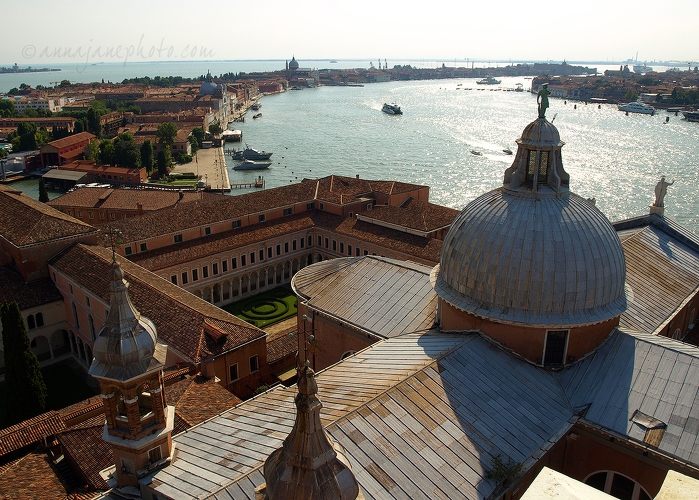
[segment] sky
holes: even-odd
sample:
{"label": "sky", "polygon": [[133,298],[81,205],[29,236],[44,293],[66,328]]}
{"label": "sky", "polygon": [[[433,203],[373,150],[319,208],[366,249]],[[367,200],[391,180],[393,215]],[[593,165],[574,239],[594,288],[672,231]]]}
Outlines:
{"label": "sky", "polygon": [[699,60],[699,42],[691,20],[699,19],[699,0],[648,0],[528,2],[517,0],[476,1],[358,0],[296,0],[292,2],[279,0],[221,1],[198,2],[179,0],[158,1],[148,0],[109,2],[101,0],[3,0],[5,17],[0,35],[0,64],[41,67],[51,63],[94,62],[133,62],[175,60],[237,60],[282,59],[358,59],[489,61],[623,61],[636,58],[640,61],[675,61],[685,63]]}

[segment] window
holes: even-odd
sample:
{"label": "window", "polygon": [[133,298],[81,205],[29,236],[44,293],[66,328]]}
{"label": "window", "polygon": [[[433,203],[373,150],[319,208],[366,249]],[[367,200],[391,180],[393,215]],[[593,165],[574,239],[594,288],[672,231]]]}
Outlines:
{"label": "window", "polygon": [[328,237],[325,237],[324,240],[324,246],[326,249],[329,248],[329,241]]}
{"label": "window", "polygon": [[202,271],[202,275],[203,279],[205,279],[209,277],[209,273],[208,266],[203,266]]}
{"label": "window", "polygon": [[174,236],[174,243],[181,243],[183,241],[183,237],[182,234],[179,234]]}
{"label": "window", "polygon": [[288,216],[292,215],[292,208],[286,208],[283,210],[283,214],[284,216]]}
{"label": "window", "polygon": [[616,498],[635,500],[651,500],[650,496],[640,484],[629,478],[619,473],[611,471],[602,471],[594,473],[587,478],[584,482],[588,485],[606,493]]}
{"label": "window", "polygon": [[238,365],[237,363],[232,365],[229,368],[229,382],[233,382],[239,379],[238,370]]}
{"label": "window", "polygon": [[282,245],[278,244],[276,246],[276,254],[278,257],[281,253],[281,246]]}
{"label": "window", "polygon": [[211,234],[211,229],[210,227],[206,227],[205,230],[205,235],[207,235],[207,236]]}
{"label": "window", "polygon": [[251,373],[255,372],[259,370],[259,356],[255,355],[255,356],[250,357],[250,371]]}
{"label": "window", "polygon": [[233,257],[231,260],[231,267],[232,269],[236,269],[237,267],[237,261],[236,257]]}
{"label": "window", "polygon": [[34,316],[33,315],[29,315],[27,318],[27,326],[29,330],[36,328]]}
{"label": "window", "polygon": [[93,212],[91,211],[89,211],[88,214],[89,219],[93,219],[94,218],[93,216]]}
{"label": "window", "polygon": [[234,220],[232,223],[232,229],[237,229],[241,227],[241,221],[239,220]]}
{"label": "window", "polygon": [[115,215],[112,211],[112,213],[110,213],[110,220],[115,220]]}
{"label": "window", "polygon": [[131,246],[127,246],[126,248],[125,246],[125,255],[128,256],[132,254],[132,250]]}
{"label": "window", "polygon": [[192,269],[192,281],[197,281],[198,279],[198,270],[196,269]]}
{"label": "window", "polygon": [[73,302],[71,303],[73,316],[74,326],[79,329],[80,328],[78,314],[76,304]]}
{"label": "window", "polygon": [[344,253],[344,243],[342,242],[341,241],[339,246],[340,248],[340,253]]}
{"label": "window", "polygon": [[88,315],[88,321],[91,338],[94,341],[96,339],[96,335],[94,321],[92,315]]}
{"label": "window", "polygon": [[40,327],[44,326],[43,318],[43,314],[41,312],[37,312],[35,316],[36,324],[37,328]]}
{"label": "window", "polygon": [[212,265],[212,269],[213,275],[217,275],[218,273],[218,263],[213,263]]}
{"label": "window", "polygon": [[365,249],[363,253],[365,256],[368,255],[369,251],[368,253],[368,250]]}
{"label": "window", "polygon": [[293,239],[295,240],[292,240],[292,250],[295,251],[297,250],[297,240]]}
{"label": "window", "polygon": [[319,234],[317,238],[317,245],[318,247],[322,246],[322,238]]}
{"label": "window", "polygon": [[252,252],[248,255],[250,255],[250,264],[254,264],[255,262],[255,254],[256,253]]}
{"label": "window", "polygon": [[562,366],[565,362],[565,357],[568,335],[568,330],[564,330],[560,331],[547,331],[544,355],[544,360],[543,364],[545,367]]}
{"label": "window", "polygon": [[264,222],[266,219],[265,214],[261,214],[260,216],[259,214],[259,222]]}
{"label": "window", "polygon": [[80,210],[77,211],[78,217],[79,218],[83,217],[82,216],[82,211]]}
{"label": "window", "polygon": [[372,204],[370,203],[368,204],[367,205],[367,210],[371,210],[372,208]]}
{"label": "window", "polygon": [[147,242],[146,244],[145,242],[140,244],[140,252],[144,252],[147,251]]}
{"label": "window", "polygon": [[305,238],[303,237],[301,237],[299,241],[300,243],[300,248],[303,249],[305,245]]}
{"label": "window", "polygon": [[264,250],[259,250],[259,259],[260,261],[264,260]]}
{"label": "window", "polygon": [[183,285],[186,285],[188,282],[188,274],[186,271],[181,273],[181,281]]}
{"label": "window", "polygon": [[244,253],[240,258],[241,262],[241,266],[245,266],[246,264],[246,256]]}
{"label": "window", "polygon": [[348,245],[347,248],[348,251],[347,252],[349,256],[352,256],[352,246],[350,245]]}
{"label": "window", "polygon": [[273,252],[272,247],[268,247],[267,250],[267,254],[268,258],[272,258],[273,256]]}
{"label": "window", "polygon": [[104,214],[105,216],[104,212],[100,212],[99,216],[100,220],[104,220]]}
{"label": "window", "polygon": [[310,247],[312,244],[312,239],[311,235],[308,235],[308,246]]}
{"label": "window", "polygon": [[334,240],[332,242],[332,249],[333,251],[337,251],[337,242],[338,241]]}
{"label": "window", "polygon": [[161,460],[162,459],[161,448],[160,446],[156,446],[156,447],[148,451],[148,460],[149,460],[151,464],[153,464]]}
{"label": "window", "polygon": [[325,204],[321,203],[319,205],[320,210],[323,210],[324,209],[324,205]]}
{"label": "window", "polygon": [[227,260],[223,260],[221,264],[222,264],[222,272],[224,273],[228,271],[228,262]]}
{"label": "window", "polygon": [[312,203],[307,203],[307,210],[311,210],[314,209],[314,202],[310,202]]}
{"label": "window", "polygon": [[289,244],[290,243],[286,242],[284,244],[284,253],[288,253],[289,251]]}
{"label": "window", "polygon": [[353,212],[349,212],[349,218],[352,218],[353,216]]}
{"label": "window", "polygon": [[72,284],[69,284],[69,291],[72,296],[73,294],[74,293]]}
{"label": "window", "polygon": [[172,275],[171,278],[171,282],[175,285],[177,285],[177,277],[176,275]]}

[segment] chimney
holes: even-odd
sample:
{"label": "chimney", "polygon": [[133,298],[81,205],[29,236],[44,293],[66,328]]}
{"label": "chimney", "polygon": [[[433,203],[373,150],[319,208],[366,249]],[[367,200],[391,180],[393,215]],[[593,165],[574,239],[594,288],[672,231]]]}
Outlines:
{"label": "chimney", "polygon": [[356,174],[356,179],[359,179],[360,178],[359,174]]}
{"label": "chimney", "polygon": [[143,215],[144,213],[143,206],[141,202],[137,202],[137,214],[139,215]]}

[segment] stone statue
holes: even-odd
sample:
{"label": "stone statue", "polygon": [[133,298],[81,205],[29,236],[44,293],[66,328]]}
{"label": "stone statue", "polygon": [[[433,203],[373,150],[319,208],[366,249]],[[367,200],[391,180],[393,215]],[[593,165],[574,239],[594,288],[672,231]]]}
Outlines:
{"label": "stone statue", "polygon": [[667,187],[675,183],[674,181],[670,182],[665,182],[665,176],[661,176],[659,181],[655,187],[655,201],[653,206],[658,207],[664,207],[664,198],[667,192]]}
{"label": "stone statue", "polygon": [[548,89],[548,84],[544,83],[541,90],[537,93],[537,99],[539,118],[545,118],[545,112],[549,105],[548,96],[552,93]]}

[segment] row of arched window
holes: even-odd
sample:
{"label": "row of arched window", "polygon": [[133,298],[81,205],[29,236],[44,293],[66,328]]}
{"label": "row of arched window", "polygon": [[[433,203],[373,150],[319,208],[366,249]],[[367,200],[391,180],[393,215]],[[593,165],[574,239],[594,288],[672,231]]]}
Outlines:
{"label": "row of arched window", "polygon": [[43,314],[40,312],[35,313],[37,314],[32,315],[28,315],[26,321],[28,329],[30,330],[44,326]]}

